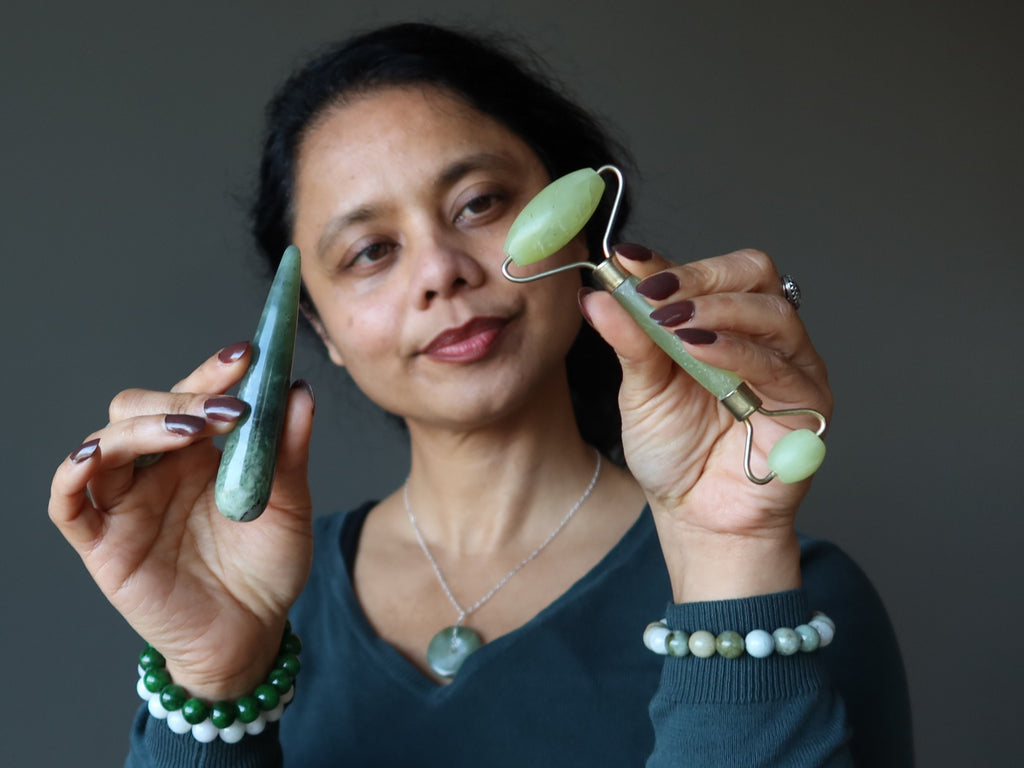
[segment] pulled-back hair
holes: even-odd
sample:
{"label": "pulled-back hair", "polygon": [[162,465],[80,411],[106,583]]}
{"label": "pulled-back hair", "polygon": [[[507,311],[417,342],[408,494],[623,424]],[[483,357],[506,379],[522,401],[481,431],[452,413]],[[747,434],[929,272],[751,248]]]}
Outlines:
{"label": "pulled-back hair", "polygon": [[[295,172],[298,148],[320,115],[350,97],[390,87],[416,85],[442,89],[508,128],[534,151],[552,179],[578,169],[611,163],[621,165],[628,155],[588,113],[564,96],[525,54],[512,54],[507,43],[423,23],[406,23],[383,27],[328,48],[290,76],[269,103],[257,193],[250,212],[251,228],[261,253],[274,268],[293,236]],[[582,437],[613,459],[621,462],[621,426],[616,402],[621,373],[613,352],[586,323],[565,359],[574,409]],[[605,199],[583,233],[593,261],[603,257],[601,244],[611,205]],[[614,243],[629,213],[629,201],[623,196],[612,237]],[[308,310],[314,310],[304,295]]]}

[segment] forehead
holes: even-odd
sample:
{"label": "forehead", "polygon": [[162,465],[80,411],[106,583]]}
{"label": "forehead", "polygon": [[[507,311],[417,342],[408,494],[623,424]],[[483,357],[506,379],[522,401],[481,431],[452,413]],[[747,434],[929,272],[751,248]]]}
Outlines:
{"label": "forehead", "polygon": [[495,119],[477,110],[461,99],[443,90],[431,87],[405,86],[387,88],[351,97],[324,112],[307,131],[299,147],[297,169],[299,177],[317,174],[326,166],[330,173],[378,170],[383,166],[398,167],[409,173],[429,173],[431,169],[444,166],[462,154],[489,153],[522,162],[540,162],[520,137]]}

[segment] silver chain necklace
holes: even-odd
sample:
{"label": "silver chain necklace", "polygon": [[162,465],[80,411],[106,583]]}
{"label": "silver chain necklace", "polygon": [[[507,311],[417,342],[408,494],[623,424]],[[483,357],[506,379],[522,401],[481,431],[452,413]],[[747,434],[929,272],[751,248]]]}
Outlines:
{"label": "silver chain necklace", "polygon": [[588,487],[556,527],[536,549],[501,578],[498,583],[470,607],[464,609],[455,597],[436,560],[428,548],[409,501],[408,478],[403,487],[403,497],[405,508],[419,545],[430,564],[447,597],[459,615],[455,624],[439,631],[432,639],[427,651],[427,661],[432,670],[440,676],[448,678],[454,677],[466,658],[483,644],[480,634],[471,628],[463,626],[464,620],[488,601],[514,576],[545,549],[563,529],[590,496],[597,483],[602,467],[602,459],[599,452],[595,452],[597,456],[596,466]]}

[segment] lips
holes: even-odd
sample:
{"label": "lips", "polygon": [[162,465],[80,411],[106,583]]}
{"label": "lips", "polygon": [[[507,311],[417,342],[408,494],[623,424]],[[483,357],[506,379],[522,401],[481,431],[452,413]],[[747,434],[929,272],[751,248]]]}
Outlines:
{"label": "lips", "polygon": [[497,317],[476,317],[461,326],[445,330],[432,339],[419,353],[439,360],[453,362],[471,362],[487,356],[493,348],[498,336],[508,323],[508,319]]}

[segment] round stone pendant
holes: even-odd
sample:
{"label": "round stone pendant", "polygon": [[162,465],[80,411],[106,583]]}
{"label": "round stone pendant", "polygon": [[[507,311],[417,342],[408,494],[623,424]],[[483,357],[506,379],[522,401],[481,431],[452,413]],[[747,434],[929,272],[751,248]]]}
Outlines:
{"label": "round stone pendant", "polygon": [[450,626],[441,630],[432,638],[427,651],[427,660],[431,669],[441,677],[452,678],[459,670],[467,657],[479,648],[483,643],[478,633],[472,629],[462,626]]}

